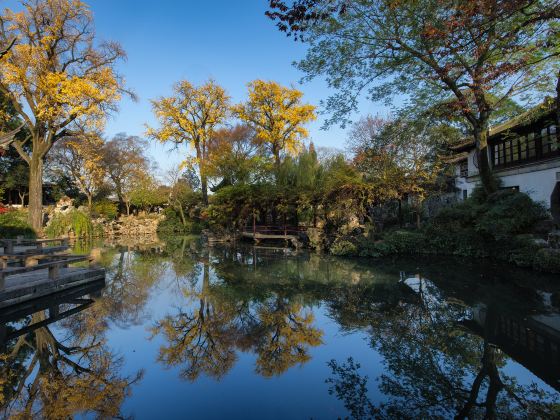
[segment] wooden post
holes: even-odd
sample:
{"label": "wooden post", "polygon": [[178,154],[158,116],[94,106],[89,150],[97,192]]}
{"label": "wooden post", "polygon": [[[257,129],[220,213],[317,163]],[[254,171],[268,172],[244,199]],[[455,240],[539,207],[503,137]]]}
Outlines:
{"label": "wooden post", "polygon": [[4,290],[5,288],[5,281],[6,273],[4,272],[0,272],[0,290]]}
{"label": "wooden post", "polygon": [[57,263],[56,265],[50,266],[48,269],[48,278],[52,280],[56,280],[59,276],[60,271],[60,267]]}
{"label": "wooden post", "polygon": [[7,241],[5,244],[5,253],[8,254],[12,254],[14,250],[13,241]]}

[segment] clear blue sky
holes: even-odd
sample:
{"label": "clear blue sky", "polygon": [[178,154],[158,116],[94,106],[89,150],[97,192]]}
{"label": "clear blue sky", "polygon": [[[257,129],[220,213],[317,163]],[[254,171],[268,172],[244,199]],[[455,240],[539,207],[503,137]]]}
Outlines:
{"label": "clear blue sky", "polygon": [[[176,0],[85,0],[93,12],[98,38],[117,41],[123,45],[129,59],[119,67],[128,84],[139,96],[139,102],[123,100],[120,107],[120,112],[109,120],[106,129],[108,137],[120,132],[143,136],[145,123],[154,124],[149,100],[162,95],[169,95],[174,82],[184,78],[198,85],[209,78],[214,79],[225,88],[236,103],[245,99],[247,82],[258,78],[276,81],[285,85],[293,85],[304,91],[304,100],[318,106],[321,99],[326,99],[329,93],[323,80],[298,85],[302,75],[291,63],[305,55],[305,46],[288,38],[277,30],[273,23],[264,15],[268,0]],[[327,131],[319,130],[323,122],[321,118],[309,125],[311,138],[316,145],[343,148],[346,136],[345,131],[335,126]],[[185,148],[167,154],[165,146],[153,145],[149,152],[163,170],[183,159]],[[364,102],[360,113],[387,113],[383,106]],[[7,5],[12,6],[15,2],[10,0]]]}

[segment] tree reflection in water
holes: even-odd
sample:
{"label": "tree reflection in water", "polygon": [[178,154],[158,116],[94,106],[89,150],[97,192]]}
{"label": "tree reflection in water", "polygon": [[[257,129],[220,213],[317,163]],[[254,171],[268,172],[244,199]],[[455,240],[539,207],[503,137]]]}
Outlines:
{"label": "tree reflection in water", "polygon": [[[8,342],[5,351],[0,357],[0,400],[1,416],[8,418],[69,418],[81,414],[92,413],[101,418],[121,417],[121,405],[131,391],[131,387],[143,377],[143,371],[139,371],[131,376],[121,376],[124,359],[112,352],[106,341],[105,335],[110,321],[124,328],[141,322],[149,290],[160,278],[164,268],[159,257],[150,250],[134,249],[129,247],[118,246],[104,248],[98,260],[106,269],[106,286],[97,300],[85,311],[79,311],[68,318],[57,321],[58,332],[55,336],[51,330],[48,312],[44,310],[28,315],[22,322],[32,330]],[[79,243],[80,252],[88,251],[92,244]],[[45,323],[37,329],[32,326],[38,323]]]}
{"label": "tree reflection in water", "polygon": [[[103,418],[120,416],[120,405],[129,393],[131,385],[141,378],[143,372],[139,372],[133,377],[120,377],[119,373],[123,360],[111,352],[102,336],[98,332],[91,334],[87,331],[80,331],[79,336],[69,332],[69,336],[63,340],[57,339],[48,326],[42,326],[9,342],[5,352],[0,359],[0,404],[2,416],[6,418],[69,418],[82,413],[93,413]],[[29,315],[27,321],[30,326],[47,320],[46,310]]]}
{"label": "tree reflection in water", "polygon": [[[448,268],[432,277],[446,280],[437,285],[420,277],[399,278],[394,265],[371,264],[301,253],[294,255],[283,250],[227,247],[203,248],[191,238],[174,238],[163,245],[157,244],[146,249],[136,246],[105,248],[101,257],[108,270],[107,285],[100,300],[86,311],[60,322],[60,334],[52,334],[48,327],[42,327],[9,343],[7,352],[0,361],[0,402],[4,415],[67,417],[86,412],[103,417],[119,415],[121,403],[139,376],[125,377],[119,374],[122,360],[112,353],[104,338],[109,323],[125,328],[146,322],[149,297],[162,290],[172,299],[178,299],[175,307],[165,307],[164,315],[149,321],[153,338],[161,340],[157,357],[160,365],[176,368],[183,379],[194,381],[203,376],[219,379],[224,377],[238,361],[240,353],[252,353],[256,361],[249,367],[262,377],[278,376],[292,367],[309,363],[315,347],[321,345],[324,334],[313,314],[321,313],[335,321],[337,332],[366,334],[372,352],[380,356],[385,368],[373,391],[358,362],[366,364],[366,360],[349,359],[329,362],[332,375],[327,380],[331,393],[340,399],[354,418],[427,418],[560,417],[555,398],[536,386],[520,384],[505,374],[512,353],[499,334],[506,318],[516,315],[521,321],[545,310],[539,305],[540,293],[523,291],[521,300],[506,301],[504,307],[513,308],[514,315],[505,312],[495,301],[506,299],[502,291],[513,289],[511,282],[504,288],[494,285],[485,288]],[[550,368],[555,371],[544,380],[550,384],[559,378],[560,362]],[[541,364],[530,369],[543,379],[546,375]],[[38,312],[28,323],[42,320],[46,314]],[[498,295],[498,299],[487,298],[493,293]]]}
{"label": "tree reflection in water", "polygon": [[[463,305],[446,301],[440,289],[419,277],[413,288],[420,300],[414,302],[402,302],[395,307],[383,308],[377,313],[371,313],[369,329],[371,347],[384,358],[385,371],[379,378],[379,389],[385,396],[386,402],[374,403],[368,397],[368,377],[360,374],[360,365],[351,358],[342,363],[332,360],[328,363],[333,375],[325,381],[330,385],[329,392],[341,400],[353,418],[550,418],[560,416],[560,408],[557,397],[534,384],[521,386],[516,381],[500,372],[508,357],[487,339],[486,333],[481,338],[464,329],[465,321],[473,316],[472,309]],[[495,331],[496,316],[491,307],[484,320],[483,331]]]}
{"label": "tree reflection in water", "polygon": [[241,291],[223,282],[223,276],[214,276],[218,281],[211,285],[211,271],[215,268],[212,261],[222,263],[222,259],[211,258],[207,250],[206,255],[199,255],[202,274],[199,282],[194,281],[191,275],[181,272],[187,280],[181,287],[181,292],[184,299],[184,305],[177,309],[177,313],[168,315],[156,323],[152,331],[153,336],[160,334],[165,338],[166,342],[160,349],[158,360],[168,366],[181,366],[181,376],[191,381],[196,379],[202,374],[219,379],[231,369],[237,360],[237,351],[251,351],[257,355],[255,371],[266,377],[278,375],[296,364],[305,364],[310,358],[307,348],[321,344],[322,331],[313,326],[314,317],[311,311],[304,308],[297,298],[274,293],[262,296]]}

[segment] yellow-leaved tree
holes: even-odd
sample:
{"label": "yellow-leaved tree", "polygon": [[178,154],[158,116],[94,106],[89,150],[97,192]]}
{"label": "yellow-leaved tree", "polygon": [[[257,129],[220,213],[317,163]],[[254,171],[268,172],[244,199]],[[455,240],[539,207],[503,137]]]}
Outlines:
{"label": "yellow-leaved tree", "polygon": [[[198,87],[187,81],[180,81],[173,86],[173,95],[169,97],[162,97],[152,101],[152,109],[160,125],[159,129],[147,127],[147,136],[160,142],[164,143],[185,144],[196,151],[196,159],[194,163],[198,166],[204,205],[208,204],[206,164],[208,157],[208,143],[216,127],[225,121],[229,112],[229,98],[224,89],[213,81],[210,80]],[[185,162],[193,163],[186,158]]]}
{"label": "yellow-leaved tree", "polygon": [[[21,141],[17,140],[11,143],[29,166],[29,222],[39,232],[42,227],[42,183],[44,158],[58,140],[72,134],[75,123],[81,121],[88,126],[100,128],[107,112],[116,109],[116,104],[124,90],[124,82],[115,69],[115,64],[126,56],[117,42],[96,43],[91,12],[85,4],[78,0],[31,0],[22,2],[22,11],[18,12],[6,9],[1,17],[0,44],[15,37],[16,43],[0,61],[0,90],[9,100],[26,125],[29,135]],[[30,153],[26,152],[25,143],[30,144]]]}
{"label": "yellow-leaved tree", "polygon": [[284,87],[273,81],[256,80],[248,83],[249,97],[246,102],[233,107],[234,113],[237,117],[249,124],[255,131],[257,141],[268,148],[274,158],[276,166],[280,165],[281,153],[286,152],[292,154],[296,154],[300,151],[302,140],[308,136],[308,132],[303,125],[316,119],[315,109],[313,105],[302,103],[303,93],[296,89]]}

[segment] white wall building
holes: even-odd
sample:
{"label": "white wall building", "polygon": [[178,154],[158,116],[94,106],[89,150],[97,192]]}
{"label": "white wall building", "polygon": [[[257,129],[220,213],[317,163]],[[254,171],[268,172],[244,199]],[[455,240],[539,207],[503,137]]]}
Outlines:
{"label": "white wall building", "polygon": [[[491,128],[488,141],[488,158],[494,174],[501,179],[501,188],[514,188],[529,195],[533,200],[543,203],[550,211],[556,221],[560,224],[560,145],[556,134],[555,111],[553,104],[547,102],[503,124]],[[474,146],[474,141],[468,141],[451,147],[455,154],[451,162],[456,164],[455,186],[461,199],[470,195],[479,181],[477,162]]]}

